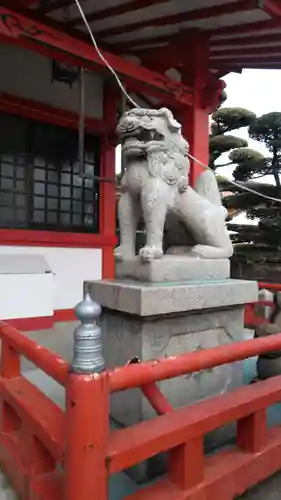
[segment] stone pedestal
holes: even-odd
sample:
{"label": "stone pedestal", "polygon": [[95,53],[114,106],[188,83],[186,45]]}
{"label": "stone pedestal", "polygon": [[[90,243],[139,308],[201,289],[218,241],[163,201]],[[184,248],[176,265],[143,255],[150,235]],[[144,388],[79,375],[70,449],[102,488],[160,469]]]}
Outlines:
{"label": "stone pedestal", "polygon": [[209,281],[210,280],[221,280],[230,277],[230,263],[229,259],[203,259],[187,257],[186,255],[166,255],[162,258],[151,262],[141,263],[137,256],[134,258],[125,262],[116,262],[116,279],[129,279],[144,282],[152,282],[156,283],[171,282],[179,282],[199,280]]}
{"label": "stone pedestal", "polygon": [[[220,280],[153,283],[147,283],[125,280],[87,282],[85,286],[92,296],[103,308],[101,324],[104,337],[106,368],[124,365],[136,355],[143,361],[177,355],[242,340],[244,329],[244,304],[257,300],[258,288],[255,282],[228,279]],[[234,363],[209,370],[158,383],[159,387],[175,408],[181,407],[230,390],[242,385],[242,363]],[[148,402],[142,395],[140,390],[136,389],[112,395],[111,400],[111,416],[121,426],[128,426],[145,419],[151,419],[155,414]],[[144,481],[162,472],[164,467],[163,457],[156,458],[131,471],[131,475],[139,482]],[[213,447],[223,444],[235,431],[228,427],[219,430],[208,437],[208,445]]]}

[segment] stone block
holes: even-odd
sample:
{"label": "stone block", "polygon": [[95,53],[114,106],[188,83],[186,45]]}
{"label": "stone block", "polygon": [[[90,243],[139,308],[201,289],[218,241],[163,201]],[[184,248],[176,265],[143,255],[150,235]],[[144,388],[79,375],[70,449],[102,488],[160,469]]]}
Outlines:
{"label": "stone block", "polygon": [[174,314],[183,312],[200,311],[208,309],[234,306],[256,301],[258,290],[257,283],[253,281],[235,280],[227,279],[207,282],[201,281],[174,282],[159,284],[147,283],[125,280],[104,280],[92,282],[86,282],[85,288],[90,291],[94,299],[104,308],[139,316],[144,317],[155,316],[166,314]]}
{"label": "stone block", "polygon": [[169,282],[181,282],[197,280],[204,280],[204,281],[225,279],[230,277],[230,263],[229,259],[201,259],[188,257],[184,255],[166,255],[161,259],[143,263],[138,256],[131,260],[122,262],[116,262],[116,279],[132,279],[137,281],[158,283]]}

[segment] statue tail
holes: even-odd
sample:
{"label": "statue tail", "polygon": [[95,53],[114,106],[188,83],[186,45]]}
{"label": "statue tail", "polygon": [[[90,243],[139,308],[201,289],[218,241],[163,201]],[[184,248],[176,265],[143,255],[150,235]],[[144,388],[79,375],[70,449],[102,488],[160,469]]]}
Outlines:
{"label": "statue tail", "polygon": [[222,205],[221,204],[221,199],[219,190],[217,182],[214,173],[209,170],[205,170],[199,177],[196,182],[194,189],[200,195],[208,199],[212,203],[218,206]]}
{"label": "statue tail", "polygon": [[233,248],[231,244],[231,242],[230,241],[228,245],[226,242],[225,246],[220,247],[216,247],[212,246],[198,244],[193,247],[191,253],[195,256],[205,259],[226,259],[230,258],[233,254]]}
{"label": "statue tail", "polygon": [[208,199],[211,203],[217,206],[221,207],[221,209],[225,219],[227,218],[228,214],[227,208],[223,207],[221,202],[221,198],[216,178],[213,172],[209,170],[205,170],[200,176],[197,180],[195,186],[195,190],[199,195],[204,197]]}

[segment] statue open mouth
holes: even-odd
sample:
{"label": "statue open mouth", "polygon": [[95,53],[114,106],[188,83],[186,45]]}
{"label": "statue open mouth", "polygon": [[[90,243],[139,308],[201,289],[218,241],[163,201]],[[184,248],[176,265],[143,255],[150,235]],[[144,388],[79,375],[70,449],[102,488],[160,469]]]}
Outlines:
{"label": "statue open mouth", "polygon": [[119,134],[121,141],[124,154],[138,154],[145,155],[149,148],[156,146],[160,147],[164,140],[164,136],[154,129],[150,130],[140,127],[133,130],[123,131],[119,130]]}

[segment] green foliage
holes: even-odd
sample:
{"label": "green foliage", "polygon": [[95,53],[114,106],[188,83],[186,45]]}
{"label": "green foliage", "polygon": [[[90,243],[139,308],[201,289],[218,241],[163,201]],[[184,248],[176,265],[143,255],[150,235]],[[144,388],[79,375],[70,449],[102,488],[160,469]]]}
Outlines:
{"label": "green foliage", "polygon": [[[281,199],[281,186],[279,176],[281,172],[281,112],[275,112],[266,114],[252,121],[249,125],[249,136],[253,139],[265,145],[271,154],[271,156],[265,157],[258,152],[247,148],[240,148],[232,150],[229,155],[229,160],[236,164],[233,174],[235,180],[244,183],[249,187],[254,180],[265,176],[272,175],[274,180],[274,185],[259,183],[259,192],[271,197]],[[224,201],[226,208],[246,210],[248,218],[255,220],[259,220],[255,234],[247,232],[246,228],[239,227],[236,234],[232,237],[235,243],[241,243],[248,242],[258,249],[263,245],[272,246],[280,250],[281,246],[281,204],[272,200],[267,200],[249,192],[236,192],[232,196],[228,196]],[[243,247],[239,246],[239,253]],[[257,185],[255,182],[255,191]]]}
{"label": "green foliage", "polygon": [[265,206],[261,207],[256,207],[258,208],[251,207],[248,212],[248,217],[251,219],[261,219],[261,222],[266,221],[268,217],[269,218],[275,217],[277,213],[277,209],[276,206]]}
{"label": "green foliage", "polygon": [[257,195],[253,193],[247,192],[243,192],[241,193],[237,193],[223,198],[223,202],[224,206],[228,209],[232,209],[245,211],[249,209],[254,205],[257,205],[260,201],[260,197]]}
{"label": "green foliage", "polygon": [[246,147],[249,143],[244,139],[235,136],[229,135],[218,135],[216,136],[210,137],[209,141],[210,149],[213,152],[217,152],[221,154],[230,150],[229,149]]}
{"label": "green foliage", "polygon": [[245,181],[261,177],[266,175],[270,175],[272,172],[272,160],[269,158],[265,158],[264,157],[257,159],[253,159],[239,163],[233,172],[234,179],[238,181]]}
{"label": "green foliage", "polygon": [[253,139],[261,143],[264,143],[271,152],[274,152],[274,149],[281,149],[281,112],[272,112],[263,115],[251,123],[249,127],[249,136]]}
{"label": "green foliage", "polygon": [[[281,112],[269,113],[257,118],[255,114],[243,108],[220,108],[213,115],[213,122],[211,127],[210,146],[210,165],[214,170],[219,166],[215,163],[222,153],[229,152],[229,165],[234,166],[233,177],[241,185],[259,192],[270,197],[281,199],[281,185],[279,177],[281,170]],[[259,220],[259,224],[249,233],[246,227],[239,226],[236,233],[233,237],[233,242],[246,242],[253,245],[274,245],[281,248],[281,204],[261,197],[257,194],[241,190],[241,188],[232,186],[231,190],[233,194],[224,198],[223,203],[230,212],[241,211],[246,211],[249,218]],[[229,132],[242,127],[248,127],[249,137],[266,146],[269,152],[268,158],[260,153],[248,147],[247,141],[228,134]],[[273,185],[258,183],[255,180],[272,174],[274,181]],[[220,189],[230,190],[226,180],[220,179]]]}
{"label": "green foliage", "polygon": [[212,118],[216,125],[218,134],[223,134],[230,131],[251,125],[256,119],[256,115],[252,112],[244,108],[226,108],[220,108],[213,114]]}
{"label": "green foliage", "polygon": [[234,163],[240,163],[251,160],[259,160],[264,158],[263,155],[259,152],[249,148],[245,147],[241,147],[238,149],[234,149],[230,152],[229,157],[230,160]]}
{"label": "green foliage", "polygon": [[225,90],[224,89],[221,93],[221,106],[227,99],[227,94]]}
{"label": "green foliage", "polygon": [[247,148],[248,142],[244,139],[229,134],[230,131],[250,125],[256,118],[255,114],[248,110],[243,108],[229,108],[220,108],[212,115],[211,134],[209,140],[209,145],[210,157],[209,166],[214,170],[220,166],[215,161],[224,153],[234,149],[237,150],[241,148]]}

